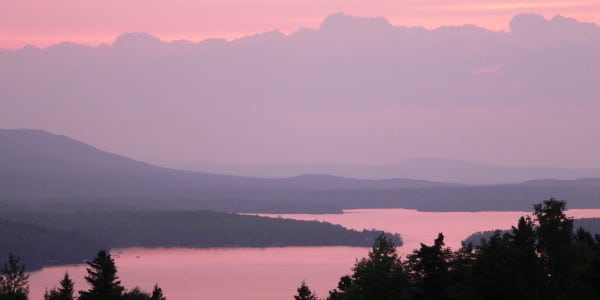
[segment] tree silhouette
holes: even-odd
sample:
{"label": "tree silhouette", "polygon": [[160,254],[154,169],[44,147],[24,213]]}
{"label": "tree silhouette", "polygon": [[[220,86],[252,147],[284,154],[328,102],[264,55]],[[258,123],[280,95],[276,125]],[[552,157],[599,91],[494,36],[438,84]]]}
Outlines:
{"label": "tree silhouette", "polygon": [[408,267],[412,276],[412,283],[414,287],[413,291],[418,299],[445,299],[449,283],[450,277],[449,268],[452,255],[451,249],[444,247],[444,235],[440,232],[431,247],[421,243],[420,249],[416,250],[412,254],[408,256]]}
{"label": "tree silhouette", "polygon": [[311,291],[304,281],[302,281],[301,285],[297,290],[298,294],[294,296],[294,300],[316,300],[318,299],[315,294]]}
{"label": "tree silhouette", "polygon": [[80,291],[80,300],[121,300],[124,289],[116,274],[117,272],[114,261],[109,253],[104,250],[100,250],[92,262],[87,262],[88,266],[87,271],[88,275],[84,278],[89,284],[91,288],[87,291]]}
{"label": "tree silhouette", "polygon": [[67,272],[63,277],[60,282],[60,287],[57,289],[55,288],[45,293],[44,298],[46,300],[74,300],[74,283],[69,276]]}
{"label": "tree silhouette", "polygon": [[354,273],[350,276],[345,276],[341,278],[337,289],[330,291],[330,295],[329,299],[365,299],[376,300],[403,299],[407,297],[408,285],[408,278],[398,255],[394,244],[392,240],[382,233],[376,239],[372,249],[368,254],[368,258],[364,258],[357,262],[353,268]]}
{"label": "tree silhouette", "polygon": [[572,276],[573,266],[572,261],[574,257],[572,251],[572,243],[574,239],[573,226],[573,219],[567,217],[564,213],[566,209],[566,202],[557,200],[552,198],[534,206],[534,215],[538,225],[536,232],[538,240],[537,250],[544,265],[546,273],[547,283],[546,292],[553,297],[560,298]]}
{"label": "tree silhouette", "polygon": [[125,292],[123,295],[122,299],[125,300],[150,300],[151,298],[150,294],[146,292],[143,291],[137,287],[136,287],[130,291]]}
{"label": "tree silhouette", "polygon": [[141,290],[140,288],[136,287],[130,291],[123,293],[123,295],[122,299],[125,300],[166,300],[166,297],[163,296],[162,289],[156,285],[155,285],[153,289],[152,293],[149,293]]}
{"label": "tree silhouette", "polygon": [[161,288],[156,284],[155,285],[152,292],[151,299],[152,300],[166,300],[166,298],[163,294],[163,292]]}
{"label": "tree silhouette", "polygon": [[0,300],[28,300],[29,287],[28,284],[29,275],[25,274],[25,266],[20,263],[20,259],[16,256],[10,253],[7,261],[4,262],[2,267],[0,270]]}

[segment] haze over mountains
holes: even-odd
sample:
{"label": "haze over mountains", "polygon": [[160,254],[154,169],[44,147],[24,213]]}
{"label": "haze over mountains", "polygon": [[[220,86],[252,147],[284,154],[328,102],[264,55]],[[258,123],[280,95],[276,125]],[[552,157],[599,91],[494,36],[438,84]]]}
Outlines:
{"label": "haze over mountains", "polygon": [[215,173],[277,178],[293,176],[297,174],[328,174],[345,177],[377,179],[394,178],[407,178],[445,182],[452,182],[464,184],[497,184],[516,183],[545,178],[554,179],[570,180],[589,177],[600,177],[600,168],[563,168],[541,167],[509,167],[476,163],[464,161],[444,159],[413,159],[396,163],[380,165],[338,164],[314,164],[264,165],[234,165],[207,163],[185,164],[176,165],[180,168],[199,171],[206,171]]}
{"label": "haze over mountains", "polygon": [[0,130],[0,199],[3,205],[30,207],[37,209],[44,209],[58,205],[59,210],[64,205],[91,209],[104,206],[132,209],[148,208],[157,209],[207,209],[236,212],[337,212],[349,208],[413,208],[427,210],[526,210],[538,200],[553,197],[568,199],[571,208],[600,207],[600,178],[591,178],[567,181],[555,180],[537,180],[516,184],[475,186],[409,179],[370,180],[345,178],[328,175],[308,175],[275,179],[232,176],[176,170],[159,167],[102,151],[67,137],[36,130]]}
{"label": "haze over mountains", "polygon": [[[518,15],[510,22],[511,32],[492,32],[474,26],[446,27],[433,30],[392,26],[383,18],[365,18],[336,14],[325,19],[318,30],[300,30],[287,36],[275,31],[231,41],[207,40],[199,43],[177,42],[165,43],[148,34],[138,33],[121,35],[113,44],[93,48],[67,43],[43,49],[28,47],[15,51],[0,50],[0,128],[38,128],[61,133],[114,153],[162,165],[177,166],[190,162],[239,165],[387,165],[415,158],[438,157],[497,165],[528,166],[555,166],[569,168],[599,168],[600,140],[592,138],[600,127],[598,96],[600,92],[600,28],[560,16],[547,20],[537,15]],[[511,182],[537,178],[544,170],[530,171],[528,178],[500,176],[478,181],[475,175],[464,175],[471,183]],[[569,179],[579,177],[579,171],[562,170],[547,176]],[[337,175],[358,177],[361,168]],[[403,173],[389,175],[414,178]]]}
{"label": "haze over mountains", "polygon": [[[215,208],[205,203],[198,203],[206,200],[215,201],[214,205],[224,208],[219,202],[227,202],[228,198],[245,199],[250,206],[257,197],[273,201],[289,190],[341,190],[450,187],[459,185],[408,179],[366,180],[336,177],[328,175],[308,175],[276,179],[269,179],[222,175],[178,170],[159,167],[102,151],[67,137],[36,130],[0,130],[0,200],[30,200],[49,199],[53,200],[82,201],[99,200],[134,207],[142,203],[147,206],[159,201],[162,207],[183,202],[197,208]],[[244,203],[238,203],[238,209],[244,209]],[[310,206],[310,200],[299,205]],[[170,200],[170,204],[165,205],[165,200]],[[252,194],[258,191],[259,196]]]}

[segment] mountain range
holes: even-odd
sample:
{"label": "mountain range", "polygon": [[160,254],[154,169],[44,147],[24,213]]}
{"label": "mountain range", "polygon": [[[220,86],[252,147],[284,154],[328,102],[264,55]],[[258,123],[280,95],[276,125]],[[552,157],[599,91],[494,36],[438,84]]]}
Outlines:
{"label": "mountain range", "polygon": [[325,175],[305,175],[286,178],[257,178],[185,171],[160,167],[106,152],[67,137],[37,130],[0,130],[0,198],[8,203],[46,203],[54,201],[64,201],[76,203],[98,203],[129,207],[149,207],[167,209],[209,209],[248,212],[335,212],[345,208],[396,207],[436,210],[529,209],[529,204],[551,196],[570,198],[572,207],[599,207],[600,178],[590,178],[575,180],[534,180],[516,184],[468,185],[408,179],[365,180]]}
{"label": "mountain range", "polygon": [[510,166],[502,166],[457,160],[436,158],[406,160],[396,163],[376,165],[356,164],[289,164],[257,165],[243,165],[204,163],[197,163],[177,164],[173,166],[178,168],[192,170],[200,170],[223,174],[232,174],[244,176],[277,177],[283,177],[309,173],[329,174],[337,176],[355,178],[383,179],[388,178],[409,178],[441,182],[450,182],[475,185],[490,184],[502,184],[517,183],[545,178],[564,180],[571,180],[590,177],[600,177],[600,168],[571,168],[526,166],[522,167]]}

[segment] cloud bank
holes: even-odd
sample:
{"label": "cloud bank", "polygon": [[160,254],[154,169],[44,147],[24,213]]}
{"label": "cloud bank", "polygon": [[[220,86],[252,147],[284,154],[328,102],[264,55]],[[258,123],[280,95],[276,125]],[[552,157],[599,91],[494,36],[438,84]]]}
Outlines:
{"label": "cloud bank", "polygon": [[145,33],[130,33],[118,37],[113,44],[94,47],[65,43],[43,49],[27,47],[14,51],[0,50],[0,128],[40,128],[71,136],[110,151],[140,159],[166,164],[209,162],[241,164],[283,163],[363,163],[382,164],[420,157],[440,157],[509,165],[548,165],[578,167],[599,167],[600,140],[593,138],[600,127],[600,27],[559,16],[549,19],[536,15],[518,15],[510,21],[511,32],[496,32],[469,25],[428,30],[418,27],[395,27],[383,18],[366,18],[336,14],[327,17],[316,30],[305,29],[286,35],[277,31],[267,32],[229,42],[216,39],[193,43],[184,41],[166,42]]}

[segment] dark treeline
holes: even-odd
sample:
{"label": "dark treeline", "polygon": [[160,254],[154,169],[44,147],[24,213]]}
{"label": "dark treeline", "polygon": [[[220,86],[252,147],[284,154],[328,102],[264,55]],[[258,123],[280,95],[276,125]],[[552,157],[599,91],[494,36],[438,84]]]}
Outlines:
{"label": "dark treeline", "polygon": [[[573,226],[575,232],[580,228],[584,229],[588,232],[593,235],[600,234],[600,218],[584,218],[580,219],[574,219]],[[481,244],[482,240],[490,240],[488,239],[497,233],[501,235],[506,232],[510,232],[510,230],[490,230],[488,231],[484,231],[476,232],[467,237],[467,238],[462,242],[466,244],[470,243],[476,246]]]}
{"label": "dark treeline", "polygon": [[[122,285],[117,274],[116,266],[111,256],[107,251],[101,250],[92,261],[87,261],[87,273],[85,279],[89,286],[89,290],[82,290],[75,294],[74,283],[67,272],[59,282],[59,286],[46,291],[44,295],[44,300],[158,300],[166,300],[162,290],[158,285],[155,285],[152,292],[146,292],[137,287],[127,291]],[[6,261],[4,261],[0,270],[0,300],[29,300],[29,287],[28,283],[29,275],[25,273],[25,266],[20,261],[20,259],[11,253]]]}
{"label": "dark treeline", "polygon": [[[188,247],[193,248],[226,247],[311,246],[368,246],[382,232],[373,230],[356,231],[329,223],[313,221],[306,221],[212,212],[208,211],[85,211],[62,213],[54,212],[0,211],[0,255],[5,255],[10,252],[17,253],[28,267],[28,271],[51,265],[80,263],[97,249],[109,249],[133,247]],[[390,235],[396,242],[401,243],[399,235]]]}
{"label": "dark treeline", "polygon": [[[517,226],[506,232],[497,232],[476,246],[467,244],[455,252],[444,245],[444,237],[441,232],[431,245],[423,244],[402,260],[397,253],[394,242],[384,236],[378,237],[368,257],[356,262],[352,269],[353,273],[342,277],[337,287],[329,292],[328,300],[350,300],[427,299],[443,300],[449,299],[600,299],[600,236],[591,234],[580,228],[574,231],[573,219],[565,216],[566,202],[550,199],[534,206],[533,216],[520,217]],[[303,281],[296,296],[297,300],[317,299]]]}

